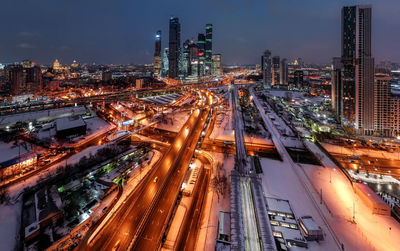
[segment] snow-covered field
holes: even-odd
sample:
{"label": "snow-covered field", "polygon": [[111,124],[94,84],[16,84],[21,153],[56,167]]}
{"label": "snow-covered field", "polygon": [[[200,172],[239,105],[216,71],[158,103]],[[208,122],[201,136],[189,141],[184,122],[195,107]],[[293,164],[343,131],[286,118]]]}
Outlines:
{"label": "snow-covered field", "polygon": [[[364,204],[354,192],[352,187],[349,182],[339,170],[335,168],[328,168],[308,165],[304,165],[304,169],[312,182],[315,190],[322,190],[324,204],[331,213],[328,219],[330,224],[335,231],[341,241],[347,246],[346,250],[397,250],[400,246],[400,238],[395,238],[400,236],[400,225],[393,217],[372,214],[371,209]],[[355,212],[355,224],[351,222],[353,217],[353,209]]]}
{"label": "snow-covered field", "polygon": [[[215,250],[215,241],[217,237],[218,230],[217,226],[218,226],[219,211],[230,212],[230,196],[229,192],[223,197],[218,200],[217,194],[210,188],[207,195],[207,199],[204,210],[205,214],[202,219],[196,247],[195,251],[211,250]],[[214,160],[214,162],[218,162],[222,163],[222,168],[219,175],[225,175],[228,179],[228,183],[227,187],[230,188],[230,180],[229,176],[233,168],[234,164],[234,159],[232,154],[228,158],[224,158],[223,153],[219,153],[211,152],[212,156]],[[212,173],[215,174],[215,171]]]}
{"label": "snow-covered field", "polygon": [[260,175],[263,181],[263,188],[265,196],[278,198],[288,200],[290,201],[294,213],[299,217],[308,215],[312,216],[315,221],[323,230],[326,235],[325,240],[320,242],[319,244],[315,242],[309,242],[309,250],[339,250],[332,236],[329,232],[322,219],[301,183],[301,181],[293,171],[291,167],[284,162],[266,158],[260,158],[261,163],[263,170],[263,174]]}
{"label": "snow-covered field", "polygon": [[169,114],[165,115],[166,123],[164,123],[160,122],[155,125],[156,128],[158,128],[166,130],[175,132],[179,132],[179,131],[185,123],[189,117],[190,115],[190,111],[181,111],[183,112],[179,112],[167,113]]}
{"label": "snow-covered field", "polygon": [[20,217],[21,219],[22,199],[20,199],[14,204],[0,204],[0,249],[5,251],[10,250],[16,250],[18,239],[17,241],[17,236],[19,236],[19,230],[21,222]]}
{"label": "snow-covered field", "polygon": [[[308,177],[316,192],[322,190],[324,203],[330,212],[330,216],[329,221],[335,231],[340,238],[355,250],[397,250],[400,245],[400,238],[392,238],[395,236],[400,236],[400,225],[393,217],[372,214],[370,209],[363,203],[355,193],[350,183],[340,170],[334,164],[330,159],[326,156],[312,142],[307,142],[309,148],[320,155],[324,167],[308,165],[303,165]],[[354,208],[355,210],[355,220],[356,224],[351,223]],[[364,248],[360,249],[360,245],[368,245]]]}

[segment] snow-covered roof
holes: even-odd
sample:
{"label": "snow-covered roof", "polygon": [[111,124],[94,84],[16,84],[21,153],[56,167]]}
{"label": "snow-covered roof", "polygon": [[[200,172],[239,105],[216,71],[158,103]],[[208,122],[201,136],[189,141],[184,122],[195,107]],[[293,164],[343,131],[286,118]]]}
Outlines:
{"label": "snow-covered roof", "polygon": [[31,148],[29,144],[21,144],[21,142],[18,143],[18,145],[14,145],[11,143],[0,142],[0,163],[2,163],[16,158],[21,155],[21,156],[29,152],[31,152]]}
{"label": "snow-covered roof", "polygon": [[267,197],[266,199],[267,201],[267,207],[269,211],[273,211],[278,212],[289,214],[293,214],[289,202],[286,200],[285,200],[274,198]]}
{"label": "snow-covered roof", "polygon": [[303,217],[301,217],[301,222],[304,224],[308,231],[316,230],[319,231],[320,229],[319,227],[312,218],[313,217],[305,216]]}
{"label": "snow-covered roof", "polygon": [[72,117],[68,117],[58,118],[56,121],[56,130],[58,131],[62,131],[67,129],[79,127],[87,125],[86,124],[82,118],[81,116],[70,116]]}

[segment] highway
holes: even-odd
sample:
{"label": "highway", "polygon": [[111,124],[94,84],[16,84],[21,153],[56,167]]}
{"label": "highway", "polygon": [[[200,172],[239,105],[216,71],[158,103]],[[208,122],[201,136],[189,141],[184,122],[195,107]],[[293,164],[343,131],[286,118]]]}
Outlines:
{"label": "highway", "polygon": [[382,158],[378,158],[365,156],[360,156],[360,160],[356,159],[352,159],[349,155],[341,154],[331,153],[346,169],[354,170],[358,169],[363,172],[367,171],[372,174],[392,175],[395,177],[400,178],[400,160],[395,160]]}
{"label": "highway", "polygon": [[163,192],[164,196],[161,197],[148,217],[140,234],[134,243],[133,250],[157,250],[160,246],[161,241],[169,218],[181,187],[185,174],[191,160],[206,121],[210,111],[210,107],[200,111],[200,115],[196,123],[190,126],[191,133],[188,138],[188,145],[179,153],[183,157],[178,156],[179,162],[176,167],[175,170]]}
{"label": "highway", "polygon": [[[189,161],[197,141],[209,112],[209,108],[202,110],[198,109],[194,111],[180,131],[174,141],[163,156],[163,157],[143,180],[126,200],[116,214],[112,216],[98,234],[92,236],[93,230],[85,237],[78,250],[112,250],[117,245],[119,250],[125,250],[129,249],[132,240],[139,240],[133,244],[139,247],[145,243],[150,243],[155,246],[159,244],[159,236],[163,234],[160,228],[164,223],[168,213],[167,209],[169,205],[175,203],[173,196],[176,189],[179,191],[181,183],[178,183],[182,178],[187,167],[182,164]],[[153,250],[148,248],[140,250]],[[156,222],[154,217],[158,217]]]}

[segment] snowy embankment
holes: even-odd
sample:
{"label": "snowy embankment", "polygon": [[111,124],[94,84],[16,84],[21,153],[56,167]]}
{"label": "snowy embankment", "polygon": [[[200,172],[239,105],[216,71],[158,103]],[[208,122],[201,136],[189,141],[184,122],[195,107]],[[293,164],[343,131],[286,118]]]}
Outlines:
{"label": "snowy embankment", "polygon": [[323,147],[329,152],[338,154],[355,155],[363,156],[364,155],[374,158],[382,158],[392,160],[400,160],[400,152],[390,152],[379,150],[372,149],[354,148],[350,148],[342,146],[334,145],[326,143],[322,143]]}
{"label": "snowy embankment", "polygon": [[20,225],[21,223],[21,217],[22,201],[21,199],[15,203],[17,204],[0,204],[0,250],[17,250],[18,241],[17,236],[19,236]]}

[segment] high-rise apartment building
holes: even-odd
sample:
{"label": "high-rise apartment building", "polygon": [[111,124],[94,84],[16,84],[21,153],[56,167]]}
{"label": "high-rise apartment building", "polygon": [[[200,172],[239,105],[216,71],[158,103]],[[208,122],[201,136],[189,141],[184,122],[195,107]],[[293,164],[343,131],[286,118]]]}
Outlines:
{"label": "high-rise apartment building", "polygon": [[[370,101],[374,100],[374,60],[371,53],[371,29],[372,15],[371,6],[351,6],[342,8],[342,32],[341,36],[342,50],[341,61],[340,80],[336,77],[331,80],[340,81],[342,93],[338,97],[342,104],[342,111],[338,112],[339,118],[343,123],[354,127],[360,133],[368,135],[373,134],[374,126],[374,103]],[[334,87],[339,85],[334,82],[333,83]]]}
{"label": "high-rise apartment building", "polygon": [[263,84],[264,88],[270,88],[271,86],[272,81],[271,64],[272,64],[271,57],[271,52],[268,50],[266,50],[261,58],[261,69],[263,76]]}
{"label": "high-rise apartment building", "polygon": [[156,76],[160,76],[161,72],[162,65],[161,54],[161,32],[160,30],[156,32],[155,39],[155,43],[154,62],[154,75]]}
{"label": "high-rise apartment building", "polygon": [[221,58],[221,54],[213,54],[212,57],[212,75],[216,76],[220,76],[222,75]]}
{"label": "high-rise apartment building", "polygon": [[343,115],[343,94],[342,75],[341,77],[342,71],[342,67],[341,58],[337,57],[336,57],[332,59],[331,76],[331,92],[332,108],[334,112],[336,117],[340,120],[342,115]]}
{"label": "high-rise apartment building", "polygon": [[392,118],[395,118],[394,113],[391,113],[391,83],[392,79],[387,76],[383,76],[379,77],[376,77],[375,82],[375,86],[374,101],[373,103],[375,107],[374,110],[374,126],[375,134],[381,136],[391,136],[391,132]]}
{"label": "high-rise apartment building", "polygon": [[8,68],[9,79],[10,89],[12,95],[18,95],[23,93],[25,79],[24,81],[24,69],[22,65],[13,65]]}
{"label": "high-rise apartment building", "polygon": [[295,72],[294,70],[293,77],[293,87],[298,88],[296,89],[301,89],[305,87],[304,84],[304,72],[301,70],[296,70]]}
{"label": "high-rise apartment building", "polygon": [[272,65],[271,69],[272,77],[272,85],[276,85],[280,83],[280,57],[278,56],[274,56],[272,59]]}
{"label": "high-rise apartment building", "polygon": [[178,17],[172,17],[170,18],[169,29],[169,58],[168,56],[169,61],[168,63],[169,67],[168,72],[168,76],[171,78],[177,78],[179,74],[179,70],[180,52],[181,54],[180,45],[180,38],[181,28]]}

